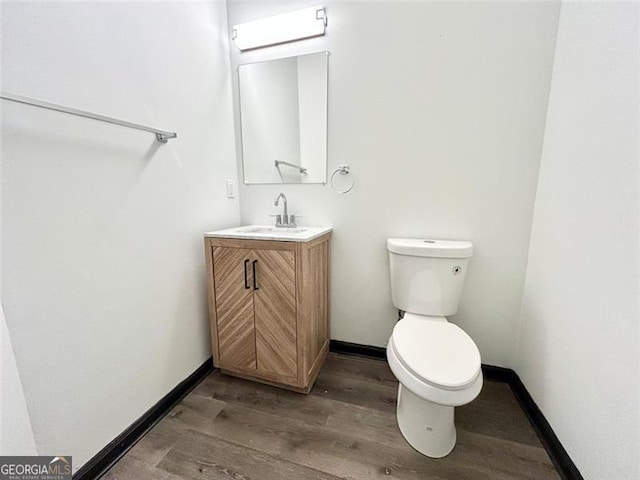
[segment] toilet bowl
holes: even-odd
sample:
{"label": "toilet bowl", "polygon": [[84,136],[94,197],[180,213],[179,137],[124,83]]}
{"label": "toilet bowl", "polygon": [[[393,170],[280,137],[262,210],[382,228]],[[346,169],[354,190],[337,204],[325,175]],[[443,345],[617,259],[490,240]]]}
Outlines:
{"label": "toilet bowl", "polygon": [[404,437],[412,447],[421,453],[433,458],[440,458],[449,454],[457,442],[454,421],[454,407],[469,403],[480,393],[483,381],[479,351],[470,337],[460,328],[446,321],[445,317],[431,317],[407,313],[394,329],[387,347],[387,356],[391,370],[399,381],[397,408],[398,425]]}
{"label": "toilet bowl", "polygon": [[477,397],[481,390],[483,382],[480,353],[472,339],[459,327],[447,321],[446,315],[452,315],[457,311],[468,264],[473,248],[471,242],[427,239],[394,239],[386,241],[389,252],[392,300],[394,305],[406,313],[395,326],[387,346],[387,356],[391,370],[399,381],[397,407],[397,421],[403,436],[411,446],[424,455],[438,459],[449,454],[456,445],[456,433],[454,419],[454,407],[469,403]]}

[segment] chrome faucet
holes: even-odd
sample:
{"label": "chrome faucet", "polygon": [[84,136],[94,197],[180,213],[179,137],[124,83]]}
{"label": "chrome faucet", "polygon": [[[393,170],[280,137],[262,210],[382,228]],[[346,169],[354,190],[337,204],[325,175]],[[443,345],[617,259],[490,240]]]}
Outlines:
{"label": "chrome faucet", "polygon": [[286,195],[282,192],[275,197],[274,203],[275,207],[279,205],[279,200],[282,198],[284,206],[284,211],[283,215],[275,215],[276,219],[276,227],[292,228],[296,227],[295,219],[295,215],[289,215]]}

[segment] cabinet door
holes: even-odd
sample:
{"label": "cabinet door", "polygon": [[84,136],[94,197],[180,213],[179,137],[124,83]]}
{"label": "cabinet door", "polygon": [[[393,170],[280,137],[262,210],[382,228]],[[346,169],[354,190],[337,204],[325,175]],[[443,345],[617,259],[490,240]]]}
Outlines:
{"label": "cabinet door", "polygon": [[246,249],[223,247],[213,247],[213,263],[218,341],[219,367],[225,368],[256,369],[256,357],[252,282],[251,271],[251,250]]}
{"label": "cabinet door", "polygon": [[297,377],[296,306],[295,255],[293,251],[277,250],[254,250],[257,288],[254,292],[254,302],[255,318],[257,370],[289,378]]}

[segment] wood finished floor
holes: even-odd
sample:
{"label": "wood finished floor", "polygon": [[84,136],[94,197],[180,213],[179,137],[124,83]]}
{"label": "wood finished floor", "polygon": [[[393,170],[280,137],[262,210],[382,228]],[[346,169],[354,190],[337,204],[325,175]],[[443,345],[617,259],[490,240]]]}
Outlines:
{"label": "wood finished floor", "polygon": [[111,480],[173,480],[184,479],[265,480],[408,479],[453,480],[560,479],[508,385],[487,380],[479,397],[470,404],[456,409],[457,445],[451,454],[443,459],[430,459],[414,451],[403,439],[396,423],[395,410],[397,383],[385,362],[350,356],[330,354],[311,393],[304,395],[226,376],[215,371],[200,384],[120,460],[103,478]]}

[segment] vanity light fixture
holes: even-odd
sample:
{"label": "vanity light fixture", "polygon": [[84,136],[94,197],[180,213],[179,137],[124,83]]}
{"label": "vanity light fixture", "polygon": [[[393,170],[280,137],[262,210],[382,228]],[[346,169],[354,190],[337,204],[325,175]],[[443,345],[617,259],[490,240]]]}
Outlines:
{"label": "vanity light fixture", "polygon": [[232,38],[237,47],[242,51],[267,46],[274,45],[307,38],[324,35],[327,19],[323,6],[316,6],[279,15],[235,25],[232,29]]}

